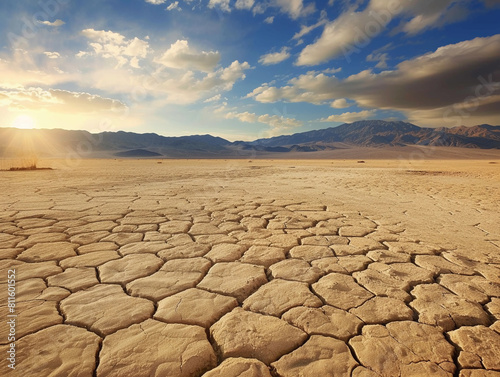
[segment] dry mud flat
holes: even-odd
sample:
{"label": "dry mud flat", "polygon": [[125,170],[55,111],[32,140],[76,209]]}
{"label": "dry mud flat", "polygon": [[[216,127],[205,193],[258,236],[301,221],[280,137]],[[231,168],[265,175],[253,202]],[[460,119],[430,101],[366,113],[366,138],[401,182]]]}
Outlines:
{"label": "dry mud flat", "polygon": [[[116,377],[183,376],[225,377],[306,376],[472,376],[500,376],[500,236],[499,232],[500,168],[488,161],[435,161],[431,162],[369,161],[362,165],[352,161],[256,161],[86,161],[71,169],[55,161],[53,171],[2,173],[0,180],[0,268],[2,324],[7,315],[7,270],[16,269],[16,371],[11,371],[5,358],[0,362],[0,375]],[[0,353],[8,354],[8,329],[3,323],[0,327]]]}

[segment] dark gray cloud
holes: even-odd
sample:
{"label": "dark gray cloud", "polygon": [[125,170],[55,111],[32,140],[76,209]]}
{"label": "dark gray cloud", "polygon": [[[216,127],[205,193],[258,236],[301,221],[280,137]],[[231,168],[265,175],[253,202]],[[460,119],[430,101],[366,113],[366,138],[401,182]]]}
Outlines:
{"label": "dark gray cloud", "polygon": [[399,110],[410,114],[416,110],[424,117],[423,111],[447,111],[449,107],[459,108],[473,102],[477,105],[472,112],[475,118],[492,113],[500,114],[500,106],[496,108],[487,101],[500,92],[500,34],[491,37],[475,39],[441,47],[434,52],[400,63],[394,70],[377,73],[367,70],[342,80],[322,74],[309,73],[290,80],[289,85],[281,88],[263,86],[256,89],[249,95],[260,102],[271,102],[280,101],[322,103],[340,98],[348,98],[356,101],[360,107]]}

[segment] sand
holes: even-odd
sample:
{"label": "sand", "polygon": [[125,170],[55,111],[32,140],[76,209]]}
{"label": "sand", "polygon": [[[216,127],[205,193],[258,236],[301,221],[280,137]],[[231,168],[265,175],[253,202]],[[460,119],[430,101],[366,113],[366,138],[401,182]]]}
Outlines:
{"label": "sand", "polygon": [[450,159],[453,153],[427,160],[422,158],[331,160],[85,160],[77,159],[41,161],[55,170],[15,172],[0,172],[0,263],[1,303],[0,350],[4,356],[12,348],[8,339],[8,270],[15,270],[15,371],[4,358],[0,363],[0,375],[31,376],[226,376],[500,376],[500,162],[500,154],[490,151],[477,159]]}

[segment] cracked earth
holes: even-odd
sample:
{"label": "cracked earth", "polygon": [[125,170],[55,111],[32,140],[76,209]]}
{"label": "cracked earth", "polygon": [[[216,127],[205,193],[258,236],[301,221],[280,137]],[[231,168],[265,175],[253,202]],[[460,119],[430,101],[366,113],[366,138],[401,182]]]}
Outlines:
{"label": "cracked earth", "polygon": [[[7,270],[16,269],[16,371],[9,370],[5,361],[0,362],[0,374],[22,376],[134,377],[169,376],[203,377],[386,376],[456,376],[465,377],[500,376],[500,233],[498,228],[500,192],[498,168],[479,161],[489,169],[450,162],[433,163],[429,175],[420,174],[430,166],[420,166],[417,174],[396,164],[357,167],[355,163],[240,161],[166,161],[161,164],[150,161],[81,161],[77,167],[60,166],[52,171],[6,173],[0,177],[0,263],[1,317],[7,318]],[[0,326],[0,353],[7,354],[7,326]]]}

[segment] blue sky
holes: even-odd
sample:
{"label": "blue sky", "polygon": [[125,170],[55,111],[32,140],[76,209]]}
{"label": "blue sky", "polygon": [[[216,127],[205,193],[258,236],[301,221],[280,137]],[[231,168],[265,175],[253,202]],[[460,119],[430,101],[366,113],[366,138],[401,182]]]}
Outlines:
{"label": "blue sky", "polygon": [[155,132],[164,135],[212,134],[232,140],[245,140],[330,127],[363,119],[391,119],[406,120],[421,126],[446,127],[487,123],[500,125],[500,0],[327,0],[319,1],[297,0],[60,0],[7,0],[0,4],[0,104],[3,127],[84,129],[92,132],[109,131]]}

